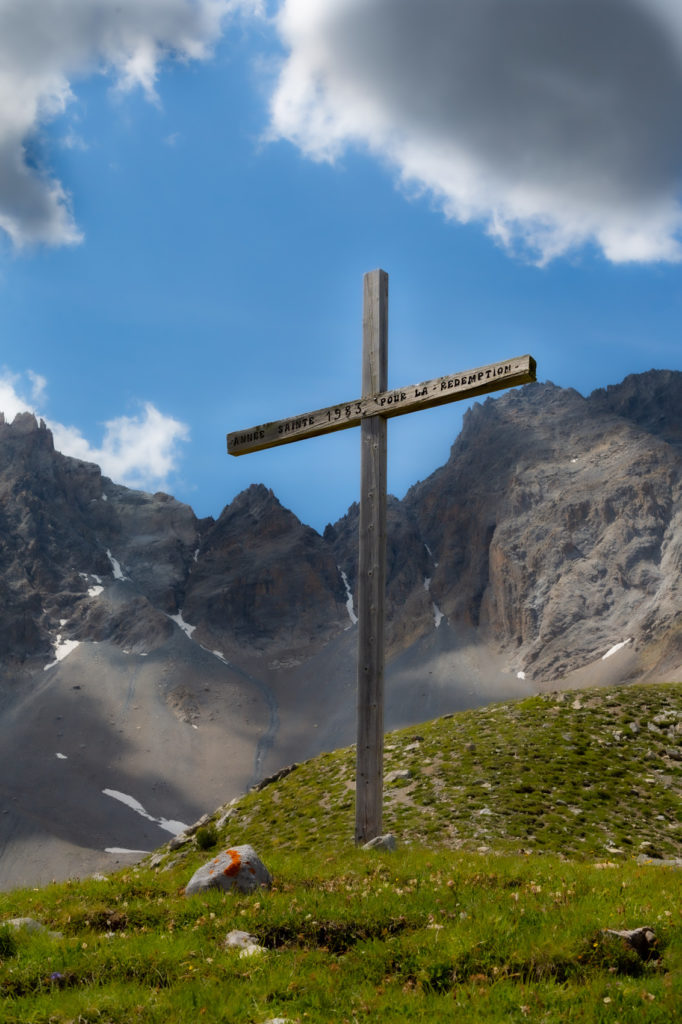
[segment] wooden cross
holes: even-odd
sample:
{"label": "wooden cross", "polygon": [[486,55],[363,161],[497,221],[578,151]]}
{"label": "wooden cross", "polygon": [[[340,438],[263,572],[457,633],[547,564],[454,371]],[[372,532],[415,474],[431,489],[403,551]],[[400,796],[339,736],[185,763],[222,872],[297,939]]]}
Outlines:
{"label": "wooden cross", "polygon": [[360,425],[361,429],[361,485],[358,574],[358,656],[355,842],[363,843],[382,834],[383,756],[384,599],[385,590],[387,422],[388,418],[535,381],[536,361],[528,355],[389,391],[387,379],[388,333],[388,274],[380,269],[364,275],[362,397],[351,401],[227,434],[227,452],[236,456]]}

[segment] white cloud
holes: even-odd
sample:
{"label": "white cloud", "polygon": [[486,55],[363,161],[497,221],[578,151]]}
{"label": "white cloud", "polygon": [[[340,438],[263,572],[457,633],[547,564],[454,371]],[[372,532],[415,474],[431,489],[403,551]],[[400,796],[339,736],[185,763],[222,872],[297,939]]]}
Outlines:
{"label": "white cloud", "polygon": [[[162,413],[153,404],[146,402],[137,416],[122,416],[105,422],[102,444],[98,446],[86,439],[78,428],[65,425],[45,417],[46,424],[52,432],[56,449],[69,456],[98,464],[105,475],[117,482],[136,488],[153,491],[167,489],[169,476],[177,469],[180,457],[180,444],[189,440],[189,429],[187,425]],[[38,404],[45,399],[46,379],[30,371],[26,373],[27,382],[19,375],[5,370],[0,373],[0,407],[8,423],[21,411],[31,411],[39,417]]]}
{"label": "white cloud", "polygon": [[31,399],[33,403],[39,404],[46,392],[47,383],[46,378],[38,374],[31,370],[27,370],[27,376],[29,379],[31,387]]}
{"label": "white cloud", "polygon": [[[349,146],[361,146],[393,166],[406,191],[432,195],[449,219],[481,222],[501,244],[543,261],[585,244],[596,244],[612,262],[682,259],[682,139],[678,113],[682,105],[682,5],[679,0],[270,0],[140,0],[0,0],[0,227],[17,247],[30,243],[73,244],[82,240],[66,188],[46,167],[36,166],[30,150],[42,124],[66,112],[79,81],[91,74],[107,74],[119,92],[141,89],[151,102],[158,102],[157,81],[165,60],[206,60],[231,15],[262,15],[268,6],[279,8],[274,21],[286,51],[271,101],[270,136],[290,140],[314,160],[337,160]],[[87,139],[65,128],[62,145],[87,147]]]}
{"label": "white cloud", "polygon": [[105,433],[100,447],[93,446],[76,428],[48,421],[48,425],[53,432],[55,447],[65,454],[98,464],[105,475],[128,486],[149,490],[163,490],[168,488],[168,476],[177,468],[180,442],[189,441],[189,428],[181,422],[160,412],[150,403],[145,403],[142,412],[136,417],[122,416],[104,423]]}
{"label": "white cloud", "polygon": [[29,390],[24,394],[20,375],[13,373],[4,368],[0,373],[0,409],[4,414],[6,422],[11,422],[18,413],[25,411],[35,412],[34,402],[26,395],[34,390],[29,382]]}
{"label": "white cloud", "polygon": [[49,169],[34,166],[26,152],[41,125],[64,112],[74,96],[70,83],[94,73],[110,74],[120,92],[141,88],[151,102],[157,102],[156,83],[160,65],[165,59],[206,59],[220,35],[225,17],[240,10],[257,14],[263,0],[0,0],[0,227],[17,247],[30,243],[71,244],[81,241],[81,234],[74,219],[69,196],[61,182],[50,176]]}
{"label": "white cloud", "polygon": [[271,136],[289,139],[315,160],[336,160],[350,145],[360,145],[395,166],[405,187],[434,195],[448,217],[463,222],[479,219],[504,246],[525,250],[541,262],[585,243],[595,243],[612,262],[682,259],[682,136],[679,112],[682,107],[682,4],[672,0],[283,0],[276,24],[287,52],[271,104]]}

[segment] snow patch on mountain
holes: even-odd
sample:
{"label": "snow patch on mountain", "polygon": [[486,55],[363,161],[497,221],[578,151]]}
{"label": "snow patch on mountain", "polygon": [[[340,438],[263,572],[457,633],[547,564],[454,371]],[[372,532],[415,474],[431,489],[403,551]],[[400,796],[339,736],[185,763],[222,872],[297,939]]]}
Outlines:
{"label": "snow patch on mountain", "polygon": [[192,635],[197,627],[189,624],[185,622],[182,616],[182,611],[180,611],[175,615],[167,615],[191,640]]}
{"label": "snow patch on mountain", "polygon": [[[347,575],[339,566],[339,570],[346,594],[346,607],[351,624],[351,626],[357,624],[358,620],[357,616],[354,611],[353,598],[352,592]],[[349,625],[346,629],[352,628]]]}
{"label": "snow patch on mountain", "polygon": [[55,656],[55,661],[51,662],[44,666],[44,671],[54,667],[61,661],[65,659],[69,654],[79,646],[80,641],[74,640],[63,640],[60,633],[56,639],[54,652]]}
{"label": "snow patch on mountain", "polygon": [[632,642],[632,638],[628,638],[628,639],[622,642],[618,643],[614,645],[603,655],[601,660],[605,660],[615,654],[623,648]]}
{"label": "snow patch on mountain", "polygon": [[183,832],[188,828],[187,824],[177,821],[160,817],[158,818],[148,813],[141,803],[131,796],[115,790],[109,789],[105,789],[101,791],[106,795],[124,804],[144,818],[157,824],[164,830],[169,832],[174,835],[178,835]]}
{"label": "snow patch on mountain", "polygon": [[108,548],[106,553],[112,567],[114,579],[122,581],[129,579],[129,578],[125,576],[117,559],[112,554]]}

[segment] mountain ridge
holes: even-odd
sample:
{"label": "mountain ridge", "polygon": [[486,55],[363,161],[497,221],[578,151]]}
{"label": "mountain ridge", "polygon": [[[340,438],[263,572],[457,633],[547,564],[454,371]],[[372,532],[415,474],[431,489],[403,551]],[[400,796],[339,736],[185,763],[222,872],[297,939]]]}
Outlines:
{"label": "mountain ridge", "polygon": [[[218,518],[198,519],[190,507],[163,493],[149,494],[114,484],[95,466],[57,453],[47,426],[25,413],[10,424],[0,421],[0,727],[0,767],[8,813],[0,816],[0,886],[3,861],[21,865],[34,846],[63,862],[62,842],[74,857],[101,858],[104,847],[145,849],[160,842],[158,825],[114,817],[104,789],[123,791],[144,805],[154,820],[196,816],[285,764],[353,742],[355,724],[355,590],[357,567],[357,504],[319,534],[282,506],[269,487],[254,483],[228,504]],[[386,724],[393,729],[460,709],[557,688],[682,678],[682,622],[679,583],[682,560],[682,373],[650,370],[586,397],[550,383],[529,385],[477,404],[467,411],[447,462],[403,497],[388,497]],[[50,795],[35,814],[21,762],[30,759],[32,784]],[[83,808],[80,822],[59,786],[67,777]]]}

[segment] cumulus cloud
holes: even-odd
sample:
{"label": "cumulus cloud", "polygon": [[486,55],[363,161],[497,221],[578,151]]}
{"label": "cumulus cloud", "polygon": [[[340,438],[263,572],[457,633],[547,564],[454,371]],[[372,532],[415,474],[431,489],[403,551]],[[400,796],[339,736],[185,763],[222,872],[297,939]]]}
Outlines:
{"label": "cumulus cloud", "polygon": [[87,441],[77,429],[54,422],[47,422],[53,432],[55,447],[65,454],[98,464],[105,475],[128,486],[148,490],[166,490],[169,473],[176,469],[180,453],[178,443],[189,440],[189,429],[185,424],[160,412],[150,403],[145,403],[140,414],[134,417],[122,416],[106,422],[102,444],[98,447]]}
{"label": "cumulus cloud", "polygon": [[276,23],[287,52],[271,102],[271,134],[292,141],[314,160],[335,160],[350,145],[361,145],[395,166],[405,187],[434,196],[448,217],[463,222],[478,220],[504,245],[529,252],[541,262],[586,243],[595,243],[612,262],[682,259],[682,136],[679,112],[682,108],[682,4],[670,0],[283,0]]}
{"label": "cumulus cloud", "polygon": [[80,242],[81,234],[74,219],[69,196],[61,182],[50,175],[49,168],[37,166],[29,152],[42,124],[64,112],[74,97],[72,82],[94,73],[110,74],[118,91],[142,89],[150,101],[157,101],[156,82],[161,62],[170,57],[185,60],[206,58],[220,35],[226,15],[238,11],[259,12],[262,0],[0,0],[0,227],[17,247],[30,243],[69,244]]}
{"label": "cumulus cloud", "polygon": [[[169,476],[178,468],[181,443],[189,440],[189,428],[183,423],[160,412],[152,403],[143,403],[139,415],[118,417],[104,423],[104,436],[99,446],[88,441],[77,428],[46,418],[46,425],[52,430],[55,447],[65,455],[98,464],[106,476],[127,486],[153,491],[167,489]],[[46,398],[46,379],[30,370],[24,376],[5,370],[0,373],[0,409],[10,423],[19,412],[29,411],[40,417],[39,405]]]}
{"label": "cumulus cloud", "polygon": [[35,412],[37,404],[43,396],[46,385],[46,379],[30,370],[25,374],[26,380],[22,380],[22,376],[3,368],[0,372],[0,409],[3,413],[7,422],[11,422],[18,413],[26,411]]}
{"label": "cumulus cloud", "polygon": [[[285,52],[271,102],[271,137],[288,139],[314,160],[335,160],[350,146],[361,146],[395,167],[404,189],[433,196],[449,219],[480,222],[503,244],[541,261],[592,242],[613,262],[682,259],[682,140],[678,112],[682,104],[682,6],[678,0],[270,0],[132,0],[0,0],[0,228],[17,247],[30,243],[73,244],[82,240],[66,187],[36,160],[35,140],[43,124],[68,110],[79,80],[96,73],[108,75],[119,92],[141,89],[151,102],[157,102],[157,80],[164,61],[206,59],[232,14],[261,15],[270,6]],[[63,145],[86,146],[88,140],[67,131]]]}

